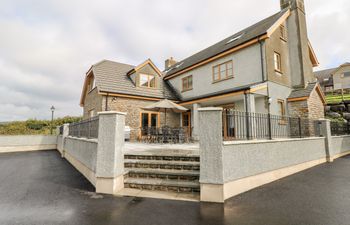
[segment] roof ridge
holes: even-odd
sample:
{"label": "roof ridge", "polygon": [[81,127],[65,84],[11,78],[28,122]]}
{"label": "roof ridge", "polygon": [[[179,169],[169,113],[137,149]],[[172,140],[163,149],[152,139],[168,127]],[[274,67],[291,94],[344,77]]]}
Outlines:
{"label": "roof ridge", "polygon": [[110,62],[124,65],[134,67],[136,66],[128,64],[115,61],[106,59],[104,59],[92,65],[93,67],[98,66],[103,63],[106,62]]}
{"label": "roof ridge", "polygon": [[[178,62],[168,69],[167,70],[165,77],[172,75],[174,73],[179,72],[189,67],[194,64],[219,54],[240,45],[250,41],[255,38],[264,34],[264,31],[266,34],[268,30],[277,20],[279,18],[285,14],[289,9],[286,8],[251,25],[213,44],[208,47],[201,50],[189,56]],[[227,44],[227,40],[231,39],[240,34],[243,34],[242,38],[231,42]],[[195,61],[199,61],[194,63],[189,62],[185,62],[192,58]],[[200,56],[207,52],[211,56]],[[262,27],[260,30],[257,28]],[[211,48],[213,50],[210,52]],[[279,16],[278,18],[274,17]],[[183,65],[188,64],[190,65]]]}

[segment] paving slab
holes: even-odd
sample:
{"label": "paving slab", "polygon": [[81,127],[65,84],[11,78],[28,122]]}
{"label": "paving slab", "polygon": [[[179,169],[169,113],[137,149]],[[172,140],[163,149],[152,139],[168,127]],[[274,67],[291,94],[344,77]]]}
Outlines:
{"label": "paving slab", "polygon": [[[171,200],[165,200],[142,197],[140,191],[138,197],[126,197],[98,194],[94,193],[94,187],[77,171],[55,151],[44,151],[40,152],[16,153],[6,153],[0,154],[0,225],[7,225],[48,225],[64,224],[75,225],[117,224],[128,225],[177,225],[181,224],[192,225],[196,224],[205,225],[238,225],[243,224],[256,225],[292,225],[296,224],[315,225],[348,225],[350,220],[350,157],[343,157],[330,164],[324,164],[269,184],[263,186],[227,200],[225,204],[217,204],[186,201],[176,201],[182,197],[179,193]],[[145,196],[149,193],[144,192]]]}

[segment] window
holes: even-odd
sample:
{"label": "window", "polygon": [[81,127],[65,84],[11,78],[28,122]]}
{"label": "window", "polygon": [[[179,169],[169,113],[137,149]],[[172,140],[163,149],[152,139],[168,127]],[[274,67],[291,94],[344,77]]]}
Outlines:
{"label": "window", "polygon": [[275,52],[274,55],[274,63],[275,69],[276,71],[281,73],[282,72],[281,61],[281,55],[279,53]]}
{"label": "window", "polygon": [[229,61],[224,63],[213,67],[213,80],[214,82],[231,78],[233,77],[233,62],[231,61]]}
{"label": "window", "polygon": [[182,78],[182,91],[185,91],[192,90],[193,86],[192,77],[192,75]]}
{"label": "window", "polygon": [[280,38],[283,40],[287,40],[287,35],[286,30],[284,25],[281,25],[280,28]]}
{"label": "window", "polygon": [[285,105],[284,100],[278,100],[278,105],[279,115],[283,117],[285,116]]}
{"label": "window", "polygon": [[92,76],[89,78],[88,85],[88,91],[89,91],[93,90],[96,86],[96,82],[95,81],[94,76]]}
{"label": "window", "polygon": [[155,88],[156,85],[155,76],[153,75],[140,74],[140,80],[139,78],[140,82],[139,85],[140,87]]}

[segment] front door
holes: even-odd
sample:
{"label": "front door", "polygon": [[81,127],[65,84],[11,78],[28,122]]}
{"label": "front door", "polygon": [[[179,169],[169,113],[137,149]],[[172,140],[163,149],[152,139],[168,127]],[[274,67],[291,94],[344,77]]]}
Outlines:
{"label": "front door", "polygon": [[188,135],[191,136],[191,111],[186,112],[182,113],[182,127],[185,128]]}

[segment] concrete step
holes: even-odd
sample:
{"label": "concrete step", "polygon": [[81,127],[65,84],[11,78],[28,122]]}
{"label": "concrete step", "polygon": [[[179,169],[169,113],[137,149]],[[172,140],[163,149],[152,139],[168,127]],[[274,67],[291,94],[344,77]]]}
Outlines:
{"label": "concrete step", "polygon": [[147,190],[164,191],[189,193],[194,192],[199,192],[200,190],[200,186],[199,181],[179,181],[159,179],[150,179],[132,178],[128,178],[124,180],[124,187],[127,188],[134,188],[138,189]]}
{"label": "concrete step", "polygon": [[141,168],[162,169],[183,170],[194,170],[198,171],[200,168],[200,163],[196,161],[174,161],[156,160],[152,160],[132,159],[125,159],[124,162],[125,168]]}
{"label": "concrete step", "polygon": [[191,171],[193,170],[178,170],[160,169],[140,168],[126,168],[126,173],[125,178],[142,178],[155,179],[176,180],[188,180],[192,181],[199,180],[199,171],[197,170]]}
{"label": "concrete step", "polygon": [[125,154],[124,157],[126,159],[130,159],[149,160],[155,160],[174,161],[195,161],[199,162],[200,161],[200,157],[196,155],[191,155],[181,154],[173,155],[164,153],[160,154],[152,154],[140,153],[138,154]]}

